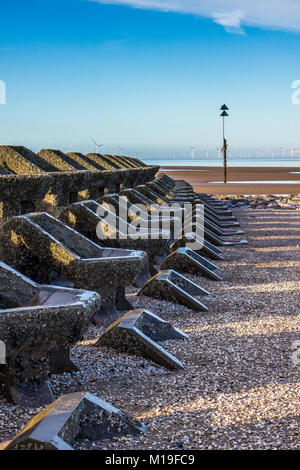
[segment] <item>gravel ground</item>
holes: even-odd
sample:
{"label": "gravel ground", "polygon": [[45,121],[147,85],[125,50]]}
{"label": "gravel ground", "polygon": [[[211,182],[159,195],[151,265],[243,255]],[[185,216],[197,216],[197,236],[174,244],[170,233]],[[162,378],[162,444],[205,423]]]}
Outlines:
{"label": "gravel ground", "polygon": [[[97,349],[92,345],[102,328],[92,326],[83,342],[73,348],[73,358],[81,367],[81,372],[52,377],[51,383],[57,397],[64,393],[81,390],[90,391],[149,425],[147,434],[134,438],[129,436],[101,442],[80,442],[79,448],[106,449],[300,449],[299,429],[300,419],[300,366],[292,362],[292,343],[300,339],[300,220],[299,211],[267,209],[234,209],[245,231],[249,246],[224,249],[226,260],[218,263],[224,281],[215,282],[200,276],[186,276],[212,293],[210,298],[204,297],[203,301],[211,310],[207,313],[196,312],[169,302],[134,296],[132,289],[129,296],[135,306],[148,308],[190,335],[190,341],[170,341],[163,343],[164,347],[185,363],[185,370],[178,372],[171,372],[143,358],[116,353],[108,348]],[[9,404],[0,396],[0,441],[9,440],[39,409],[24,409]]]}
{"label": "gravel ground", "polygon": [[252,208],[263,208],[282,209],[280,208],[295,210],[300,210],[300,194],[296,195],[259,195],[245,196],[241,195],[229,196],[225,197],[222,195],[218,195],[214,197],[227,202],[228,207],[235,208],[247,208],[248,205]]}

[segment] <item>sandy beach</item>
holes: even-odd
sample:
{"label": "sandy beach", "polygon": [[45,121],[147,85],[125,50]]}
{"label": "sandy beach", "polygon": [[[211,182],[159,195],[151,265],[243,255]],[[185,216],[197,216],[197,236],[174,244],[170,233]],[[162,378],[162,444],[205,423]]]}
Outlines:
{"label": "sandy beach", "polygon": [[161,171],[175,179],[184,179],[193,185],[195,191],[210,194],[237,195],[268,194],[300,194],[300,167],[229,167],[227,171],[227,185],[223,183],[223,167],[207,167],[203,166],[183,167],[170,167],[161,167]]}

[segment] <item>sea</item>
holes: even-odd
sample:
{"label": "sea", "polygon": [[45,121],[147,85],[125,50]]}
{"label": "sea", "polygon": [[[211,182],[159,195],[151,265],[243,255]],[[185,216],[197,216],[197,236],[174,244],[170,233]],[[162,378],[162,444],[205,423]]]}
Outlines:
{"label": "sea", "polygon": [[[300,168],[300,157],[292,159],[273,158],[267,159],[256,158],[242,159],[227,159],[227,167],[268,167],[272,168],[277,167],[289,167]],[[193,159],[174,159],[144,158],[143,161],[150,165],[158,165],[164,167],[173,167],[180,166],[193,167],[202,166],[200,167],[210,166],[223,167],[223,159]]]}

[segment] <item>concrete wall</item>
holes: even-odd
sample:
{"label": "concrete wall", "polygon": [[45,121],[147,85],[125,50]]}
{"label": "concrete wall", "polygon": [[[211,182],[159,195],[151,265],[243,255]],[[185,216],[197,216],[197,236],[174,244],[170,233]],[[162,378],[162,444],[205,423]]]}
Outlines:
{"label": "concrete wall", "polygon": [[132,187],[153,180],[159,168],[155,166],[106,171],[89,171],[55,172],[31,175],[0,174],[0,220],[5,220],[13,216],[36,211],[47,211],[53,215],[57,215],[61,207],[65,207],[74,202],[86,199],[96,199],[107,193],[118,192],[123,189]]}

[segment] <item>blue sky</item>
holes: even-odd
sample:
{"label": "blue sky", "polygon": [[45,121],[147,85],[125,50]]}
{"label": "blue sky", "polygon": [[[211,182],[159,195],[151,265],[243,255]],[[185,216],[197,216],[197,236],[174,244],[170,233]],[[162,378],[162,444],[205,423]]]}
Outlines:
{"label": "blue sky", "polygon": [[300,78],[300,8],[294,0],[286,1],[285,6],[276,0],[269,0],[270,9],[262,11],[257,1],[215,0],[134,0],[130,1],[48,0],[1,0],[0,61],[0,79],[6,83],[7,90],[6,105],[0,105],[0,142],[4,144],[22,144],[36,150],[43,147],[90,151],[94,149],[91,138],[105,144],[103,152],[116,152],[119,145],[127,148],[127,153],[139,152],[148,156],[159,152],[168,156],[173,149],[187,148],[191,145],[217,147],[221,138],[221,124],[218,109],[224,101],[230,108],[230,117],[227,121],[228,140],[233,146],[274,147],[284,144],[300,145],[300,107],[291,103],[291,83]]}

